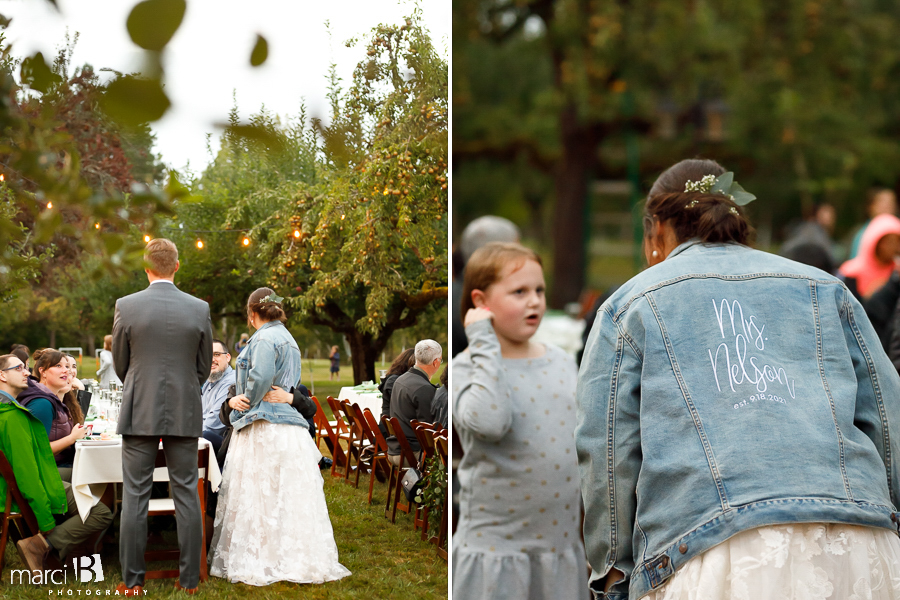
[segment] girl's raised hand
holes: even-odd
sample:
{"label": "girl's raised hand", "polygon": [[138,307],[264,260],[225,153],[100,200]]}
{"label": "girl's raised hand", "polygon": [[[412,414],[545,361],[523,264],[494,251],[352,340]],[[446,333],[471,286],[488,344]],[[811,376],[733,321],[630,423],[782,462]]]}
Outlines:
{"label": "girl's raised hand", "polygon": [[467,310],[464,320],[464,326],[467,327],[471,324],[483,320],[493,318],[493,314],[489,309],[483,308],[475,308]]}

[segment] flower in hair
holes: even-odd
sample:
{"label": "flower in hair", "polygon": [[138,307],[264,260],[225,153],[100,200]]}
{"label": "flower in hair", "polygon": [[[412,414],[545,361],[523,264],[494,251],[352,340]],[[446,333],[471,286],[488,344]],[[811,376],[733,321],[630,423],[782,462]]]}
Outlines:
{"label": "flower in hair", "polygon": [[699,181],[687,181],[685,185],[685,192],[698,192],[707,193],[711,191],[716,181],[716,177],[712,175],[706,175]]}
{"label": "flower in hair", "polygon": [[270,302],[278,304],[282,303],[284,299],[282,297],[278,296],[274,293],[271,293],[259,300],[259,303],[263,303]]}
{"label": "flower in hair", "polygon": [[[726,196],[739,206],[744,206],[756,199],[756,196],[748,192],[734,180],[734,172],[727,172],[717,177],[710,175],[706,175],[699,181],[687,181],[685,185],[685,192],[697,192],[721,194]],[[694,206],[697,202],[693,202],[685,207],[690,208]]]}

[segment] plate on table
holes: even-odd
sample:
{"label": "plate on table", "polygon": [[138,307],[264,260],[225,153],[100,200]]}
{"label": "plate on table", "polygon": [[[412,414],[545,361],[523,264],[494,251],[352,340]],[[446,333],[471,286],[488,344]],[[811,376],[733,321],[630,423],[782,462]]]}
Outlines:
{"label": "plate on table", "polygon": [[103,446],[118,445],[122,443],[121,437],[116,437],[109,439],[89,439],[87,438],[79,440],[75,443],[87,446]]}

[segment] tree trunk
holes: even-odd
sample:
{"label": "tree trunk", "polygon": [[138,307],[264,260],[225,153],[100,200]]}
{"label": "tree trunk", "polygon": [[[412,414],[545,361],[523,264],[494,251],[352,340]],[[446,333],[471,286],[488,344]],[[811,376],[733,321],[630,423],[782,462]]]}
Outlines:
{"label": "tree trunk", "polygon": [[599,136],[598,128],[580,119],[575,104],[569,101],[562,110],[560,116],[560,134],[562,145],[562,152],[555,174],[555,193],[556,199],[553,228],[553,282],[550,300],[550,307],[562,309],[568,302],[577,301],[585,285],[587,226],[585,220],[589,217],[586,213],[589,180],[596,164],[596,155]]}
{"label": "tree trunk", "polygon": [[358,385],[364,381],[377,381],[375,377],[375,364],[386,345],[389,335],[375,338],[370,334],[365,334],[355,330],[346,336],[350,346],[353,370],[354,384]]}
{"label": "tree trunk", "polygon": [[86,349],[85,356],[90,357],[94,357],[96,348],[95,343],[95,339],[93,335],[85,335],[81,337],[83,341],[82,344]]}
{"label": "tree trunk", "polygon": [[48,347],[51,348],[56,348],[56,329],[51,329],[50,332],[50,338]]}

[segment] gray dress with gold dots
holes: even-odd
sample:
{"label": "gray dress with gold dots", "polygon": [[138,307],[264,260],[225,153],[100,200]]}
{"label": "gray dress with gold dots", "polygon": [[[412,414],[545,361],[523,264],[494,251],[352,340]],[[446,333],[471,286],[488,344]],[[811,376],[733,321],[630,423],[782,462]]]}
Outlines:
{"label": "gray dress with gold dots", "polygon": [[586,560],[580,534],[581,501],[574,437],[576,418],[575,393],[577,370],[573,359],[557,347],[549,345],[541,358],[504,359],[490,320],[483,320],[466,327],[470,348],[452,361],[453,406],[452,421],[465,453],[458,470],[461,487],[459,525],[453,540],[453,597],[469,600],[527,599],[578,600],[589,598]]}

